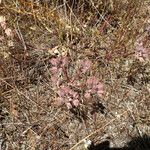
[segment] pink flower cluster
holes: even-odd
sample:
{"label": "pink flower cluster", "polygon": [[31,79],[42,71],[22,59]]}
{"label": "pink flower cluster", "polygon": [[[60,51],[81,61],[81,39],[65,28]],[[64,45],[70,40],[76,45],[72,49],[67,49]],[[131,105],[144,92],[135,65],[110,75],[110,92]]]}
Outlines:
{"label": "pink flower cluster", "polygon": [[79,70],[82,72],[80,73],[85,73],[90,70],[91,66],[92,66],[92,62],[88,59],[82,59],[84,60],[80,60],[78,66],[79,64]]}
{"label": "pink flower cluster", "polygon": [[85,96],[85,98],[90,99],[92,96],[92,94],[96,94],[100,97],[102,97],[102,95],[104,92],[104,88],[102,83],[98,81],[100,80],[96,77],[94,76],[92,76],[88,78],[86,82],[87,90],[85,92],[84,98]]}
{"label": "pink flower cluster", "polygon": [[58,96],[59,94],[58,102],[61,104],[65,103],[68,109],[70,109],[74,107],[75,105],[75,107],[79,106],[79,101],[78,97],[79,99],[79,94],[71,89],[69,86],[61,86],[57,92]]}
{"label": "pink flower cluster", "polygon": [[149,52],[147,48],[145,48],[143,43],[144,37],[139,37],[136,42],[135,45],[136,49],[135,47],[135,56],[138,60],[142,62],[143,61],[146,59],[148,59],[149,55],[148,57],[149,53]]}
{"label": "pink flower cluster", "polygon": [[[55,87],[56,92],[58,96],[57,100],[57,104],[65,104],[69,110],[70,109],[79,106],[81,102],[81,98],[83,100],[90,99],[92,100],[93,95],[97,94],[100,98],[101,97],[104,92],[103,85],[96,76],[89,76],[87,80],[87,74],[90,70],[92,66],[92,62],[88,59],[86,58],[82,60],[76,61],[78,62],[72,62],[74,63],[72,66],[71,61],[69,64],[68,58],[63,56],[58,56],[57,58],[53,58],[49,61],[52,65],[52,67],[50,69],[52,84],[53,87]],[[86,93],[84,95],[80,94],[82,93]],[[78,92],[76,91],[84,91],[82,92]],[[74,90],[74,89],[78,89],[79,90]],[[74,71],[69,71],[72,70]]]}
{"label": "pink flower cluster", "polygon": [[65,66],[66,68],[68,64],[68,60],[67,57],[59,56],[56,58],[52,58],[50,61],[50,62],[52,65],[51,69],[50,67],[50,71],[52,74],[51,79],[54,86],[56,83],[57,87],[58,87],[60,83],[60,76],[62,75],[65,68]]}

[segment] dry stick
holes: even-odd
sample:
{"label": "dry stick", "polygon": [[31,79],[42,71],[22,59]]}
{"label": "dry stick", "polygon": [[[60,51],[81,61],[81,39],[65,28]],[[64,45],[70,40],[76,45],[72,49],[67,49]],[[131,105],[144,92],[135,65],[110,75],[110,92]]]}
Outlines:
{"label": "dry stick", "polygon": [[67,11],[66,4],[67,4],[66,0],[63,0],[64,6],[65,16],[67,19]]}
{"label": "dry stick", "polygon": [[[76,147],[83,142],[88,138],[97,133],[103,129],[110,124],[114,122],[117,118],[118,117],[115,118],[110,121],[104,126],[96,130],[81,140],[77,143],[71,148],[68,150],[72,150]],[[124,111],[119,117],[123,116],[127,111]]]}
{"label": "dry stick", "polygon": [[27,49],[25,42],[25,41],[21,32],[20,29],[18,22],[17,20],[17,30],[15,26],[15,29],[17,34],[19,38],[23,45],[25,52]]}
{"label": "dry stick", "polygon": [[[21,41],[25,51],[26,53],[27,48],[22,34],[20,30],[20,28],[18,24],[18,19],[17,22],[17,30],[15,26],[15,30],[18,36],[20,41]],[[17,10],[18,6],[16,3],[16,8]],[[17,15],[16,16],[17,18]]]}

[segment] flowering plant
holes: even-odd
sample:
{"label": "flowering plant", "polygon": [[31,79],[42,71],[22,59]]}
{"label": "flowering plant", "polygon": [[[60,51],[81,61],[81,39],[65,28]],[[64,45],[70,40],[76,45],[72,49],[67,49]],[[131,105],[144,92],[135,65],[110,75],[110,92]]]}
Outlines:
{"label": "flowering plant", "polygon": [[[74,65],[71,64],[71,61],[69,64],[68,57],[63,56],[59,56],[56,58],[51,58],[50,62],[52,66],[50,69],[51,74],[52,86],[55,87],[56,92],[58,96],[56,99],[57,99],[57,104],[61,105],[64,104],[66,105],[68,109],[71,109],[75,107],[79,107],[83,99],[92,99],[92,96],[95,95],[102,97],[102,95],[104,92],[103,84],[102,84],[96,76],[89,76],[88,72],[89,72],[92,66],[92,63],[88,58],[82,59],[74,63]],[[69,74],[69,70],[74,70],[72,69],[76,70],[71,74]],[[84,95],[80,94],[82,93],[86,93]],[[78,89],[79,90],[74,90],[74,89]],[[75,66],[74,67],[74,68],[71,67]],[[88,79],[87,77],[88,75]]]}

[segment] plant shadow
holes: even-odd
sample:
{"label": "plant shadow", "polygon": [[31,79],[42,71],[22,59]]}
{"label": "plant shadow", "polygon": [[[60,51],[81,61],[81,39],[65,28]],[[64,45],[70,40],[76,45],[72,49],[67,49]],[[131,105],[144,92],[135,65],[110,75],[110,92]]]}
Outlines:
{"label": "plant shadow", "polygon": [[141,137],[136,137],[134,138],[123,147],[119,148],[120,147],[116,148],[112,148],[110,147],[110,143],[109,141],[105,141],[101,143],[96,145],[92,144],[90,148],[88,149],[91,150],[150,150],[150,136],[144,135]]}

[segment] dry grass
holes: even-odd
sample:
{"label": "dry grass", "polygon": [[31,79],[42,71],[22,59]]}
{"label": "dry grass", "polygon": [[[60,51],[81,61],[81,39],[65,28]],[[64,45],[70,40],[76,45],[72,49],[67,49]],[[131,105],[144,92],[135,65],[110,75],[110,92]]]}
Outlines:
{"label": "dry grass", "polygon": [[[141,36],[145,47],[150,50],[149,44],[150,44],[149,36],[146,30],[149,25],[149,6],[148,1],[134,0],[88,0],[82,0],[75,4],[70,0],[54,1],[47,0],[43,1],[17,0],[2,0],[0,7],[1,15],[5,16],[7,20],[7,26],[14,30],[15,35],[12,39],[5,35],[4,31],[0,26],[0,36],[4,36],[0,43],[0,138],[0,148],[3,150],[16,149],[35,150],[58,150],[56,149],[65,150],[80,150],[79,145],[85,139],[91,139],[95,144],[107,139],[111,140],[111,146],[122,146],[133,137],[145,134],[150,135],[150,65],[149,58],[142,61],[138,60],[135,56],[135,44],[138,38]],[[99,101],[105,108],[99,108],[95,116],[91,115],[89,111],[83,111],[77,108],[74,113],[69,110],[64,106],[58,107],[55,103],[56,93],[51,84],[51,74],[49,70],[51,66],[49,60],[56,55],[66,55],[73,62],[86,57],[90,59],[93,63],[91,74],[97,74],[105,86],[105,94]]]}

